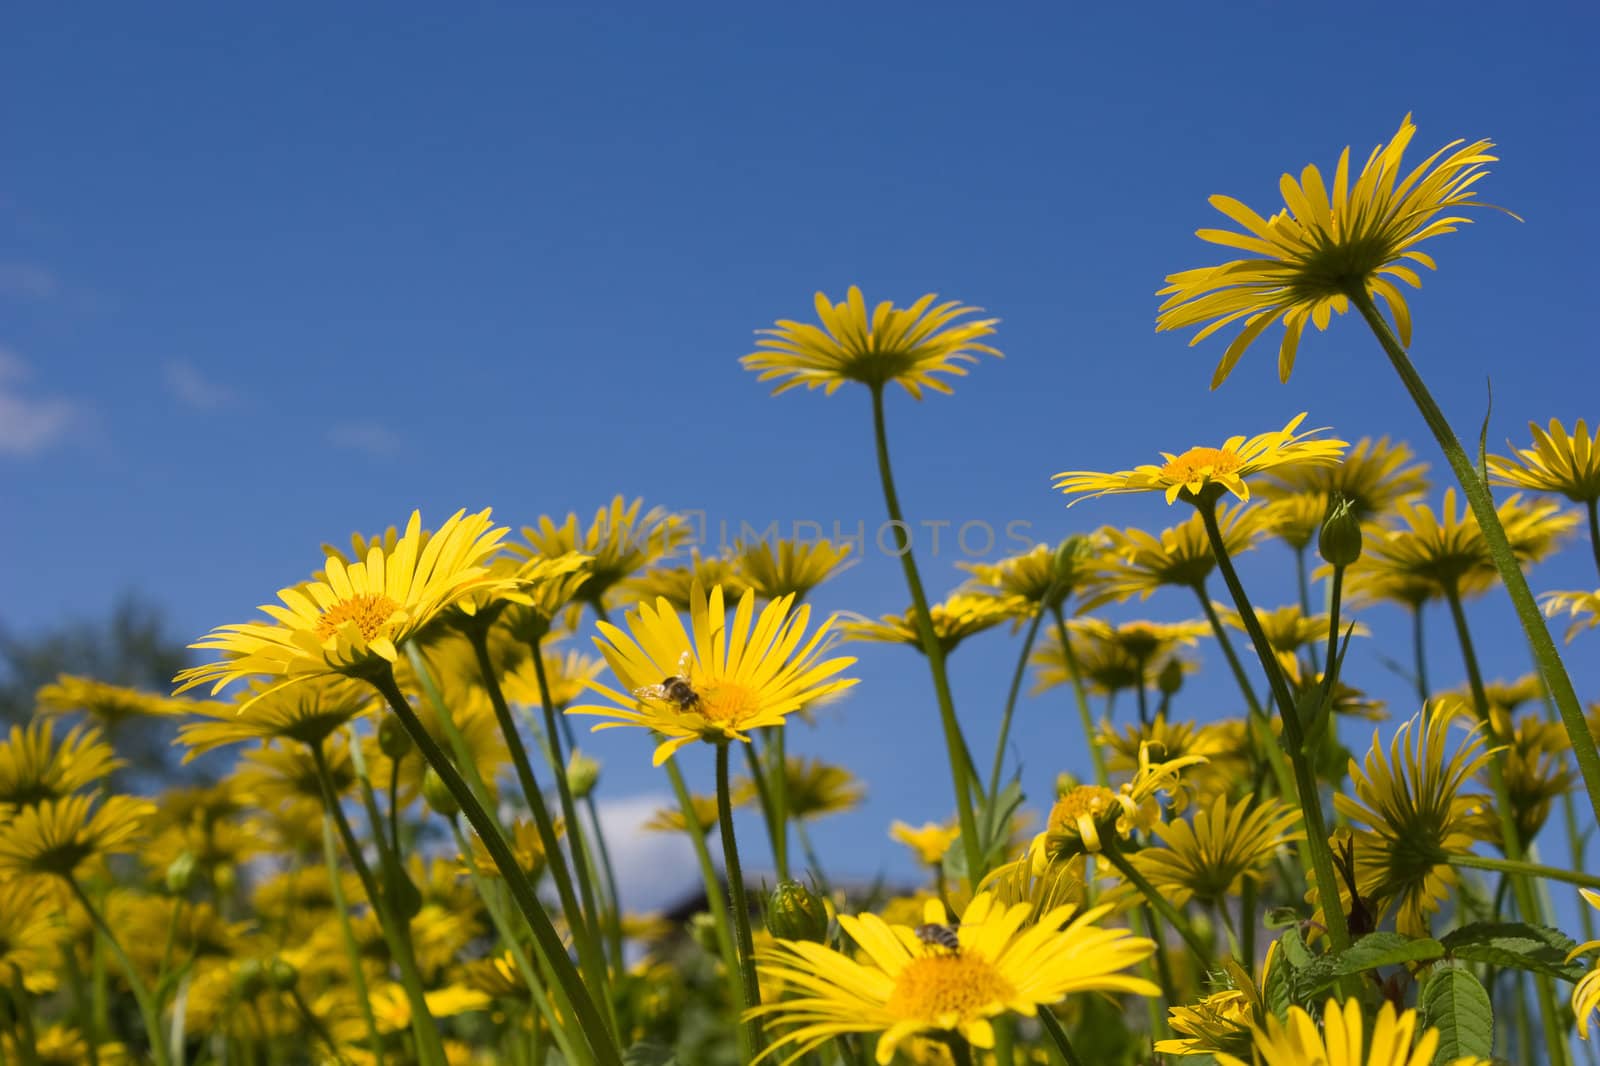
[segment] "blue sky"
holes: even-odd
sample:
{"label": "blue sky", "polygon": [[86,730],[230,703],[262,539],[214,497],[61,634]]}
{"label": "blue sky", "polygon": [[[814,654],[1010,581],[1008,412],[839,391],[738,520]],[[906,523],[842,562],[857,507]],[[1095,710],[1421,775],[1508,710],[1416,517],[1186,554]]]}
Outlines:
{"label": "blue sky", "polygon": [[[1169,449],[1277,427],[1301,409],[1349,439],[1388,432],[1411,439],[1442,474],[1442,463],[1371,337],[1352,319],[1304,342],[1294,381],[1279,385],[1269,344],[1250,354],[1221,391],[1206,391],[1220,348],[1152,332],[1162,275],[1215,259],[1192,231],[1218,222],[1205,197],[1223,191],[1269,210],[1280,172],[1368,151],[1413,110],[1424,151],[1457,137],[1492,136],[1504,157],[1481,191],[1527,221],[1492,214],[1433,248],[1442,268],[1413,299],[1415,359],[1464,433],[1477,426],[1493,376],[1493,442],[1524,438],[1528,419],[1597,417],[1592,326],[1596,89],[1590,50],[1599,19],[1587,4],[1443,14],[1422,5],[1230,5],[695,5],[614,7],[389,5],[42,5],[8,12],[0,53],[0,474],[5,506],[0,620],[22,631],[100,612],[130,587],[157,597],[184,634],[236,619],[316,567],[323,540],[484,504],[513,525],[596,506],[617,492],[751,526],[881,521],[865,394],[768,396],[735,361],[773,318],[809,316],[812,292],[862,284],[871,300],[940,292],[998,314],[1004,359],[979,366],[951,397],[892,399],[889,415],[902,493],[913,520],[1026,524],[1039,540],[1111,522],[1157,526],[1181,518],[1155,498],[1092,502],[1068,512],[1048,481],[1061,468],[1119,469]],[[918,655],[904,648],[862,647],[861,686],[797,745],[841,760],[869,779],[870,804],[819,829],[821,850],[845,874],[910,869],[882,834],[889,820],[942,818],[951,809],[931,693]],[[1016,645],[996,632],[956,653],[957,699],[976,747],[988,750]],[[1017,733],[1031,790],[1086,762],[1064,695],[1025,702]],[[896,561],[872,551],[817,602],[876,615],[907,601]],[[643,737],[613,732],[593,741],[616,797],[662,792]],[[1376,663],[1405,645],[1401,617],[1372,611],[1377,636],[1352,652],[1353,676],[1409,714],[1403,687]],[[1474,608],[1489,676],[1520,674],[1527,660],[1506,604],[1496,597]],[[1181,699],[1202,717],[1236,709],[1221,665],[1212,661]],[[1290,599],[1288,554],[1268,547],[1248,567],[1260,603]],[[1575,587],[1595,580],[1581,544],[1537,574],[1535,588]],[[941,593],[959,580],[947,534],[937,559],[919,537],[927,581]],[[1600,692],[1590,638],[1572,647],[1581,686]],[[1460,678],[1440,617],[1435,623],[1435,674]],[[1189,618],[1192,605],[1174,594],[1140,609],[1156,619]]]}

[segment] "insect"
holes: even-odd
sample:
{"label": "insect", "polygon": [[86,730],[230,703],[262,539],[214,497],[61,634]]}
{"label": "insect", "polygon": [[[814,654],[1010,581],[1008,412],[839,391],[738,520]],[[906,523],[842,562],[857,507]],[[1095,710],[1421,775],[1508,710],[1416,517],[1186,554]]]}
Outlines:
{"label": "insect", "polygon": [[942,948],[952,953],[957,953],[960,949],[958,930],[958,923],[941,924],[930,923],[917,926],[913,931],[917,939],[927,946]]}
{"label": "insect", "polygon": [[677,674],[665,677],[660,683],[635,689],[633,695],[640,700],[650,700],[672,704],[682,711],[697,709],[702,701],[688,679],[691,652],[685,650],[677,663]]}

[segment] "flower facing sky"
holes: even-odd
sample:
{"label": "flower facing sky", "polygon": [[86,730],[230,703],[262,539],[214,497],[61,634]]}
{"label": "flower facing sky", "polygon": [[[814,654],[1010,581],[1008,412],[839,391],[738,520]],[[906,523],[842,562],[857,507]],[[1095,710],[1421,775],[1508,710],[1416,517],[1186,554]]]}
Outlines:
{"label": "flower facing sky", "polygon": [[[1585,1040],[1589,1039],[1590,1025],[1595,1011],[1600,1008],[1600,967],[1592,967],[1574,987],[1571,1001],[1580,1037]],[[1568,956],[1569,963],[1581,956],[1600,949],[1600,940],[1593,940],[1577,946]],[[1581,893],[1585,901],[1596,910],[1600,910],[1600,892],[1584,888]]]}
{"label": "flower facing sky", "polygon": [[1592,434],[1585,420],[1579,418],[1571,434],[1555,419],[1551,419],[1547,431],[1535,423],[1528,424],[1533,437],[1533,447],[1515,449],[1512,457],[1493,455],[1486,457],[1492,483],[1562,494],[1576,502],[1587,503],[1600,500],[1600,423]]}
{"label": "flower facing sky", "polygon": [[1197,809],[1192,819],[1154,825],[1151,830],[1164,846],[1143,848],[1130,860],[1162,894],[1181,907],[1194,897],[1209,905],[1239,892],[1247,878],[1260,883],[1266,880],[1266,866],[1287,844],[1305,836],[1298,827],[1301,811],[1270,798],[1251,806],[1242,802],[1230,806],[1227,795],[1218,795],[1209,808]]}
{"label": "flower facing sky", "polygon": [[935,306],[936,294],[927,294],[907,308],[896,308],[886,300],[869,310],[859,287],[851,286],[843,303],[835,304],[821,291],[814,296],[819,325],[779,319],[775,327],[758,331],[757,350],[741,358],[745,368],[759,372],[759,381],[778,381],[774,395],[802,385],[830,395],[849,380],[880,388],[893,381],[919,400],[924,389],[949,394],[951,386],[938,375],[965,376],[965,364],[977,363],[979,354],[1000,355],[999,351],[979,341],[993,334],[997,320],[966,317],[982,310],[950,300]]}
{"label": "flower facing sky", "polygon": [[233,682],[259,674],[287,681],[331,674],[353,674],[399,659],[399,645],[449,607],[464,599],[488,579],[487,565],[508,530],[493,527],[488,509],[469,515],[459,510],[431,535],[422,530],[420,512],[413,512],[404,532],[391,547],[371,542],[363,560],[346,565],[338,555],[327,555],[324,578],[279,591],[280,604],[260,608],[272,621],[224,625],[191,647],[218,652],[221,659],[179,672],[180,691],[211,682],[213,694]]}
{"label": "flower facing sky", "polygon": [[1302,411],[1281,429],[1248,438],[1242,435],[1231,437],[1218,448],[1195,446],[1180,454],[1162,452],[1162,464],[1148,464],[1118,472],[1066,471],[1055,475],[1053,487],[1068,495],[1080,495],[1080,500],[1106,495],[1161,491],[1169,505],[1185,493],[1188,499],[1197,499],[1208,491],[1218,495],[1225,490],[1246,502],[1251,498],[1246,478],[1256,473],[1291,466],[1337,464],[1347,443],[1341,440],[1314,439],[1324,428],[1295,432],[1308,415]]}
{"label": "flower facing sky", "polygon": [[1432,257],[1417,247],[1427,239],[1451,232],[1470,219],[1446,212],[1482,207],[1472,186],[1488,173],[1490,141],[1452,141],[1407,174],[1402,173],[1403,156],[1417,129],[1408,113],[1391,143],[1375,147],[1352,183],[1348,146],[1339,158],[1330,189],[1317,166],[1307,165],[1298,179],[1285,173],[1279,183],[1285,207],[1267,219],[1231,196],[1213,195],[1208,202],[1244,230],[1202,229],[1196,233],[1204,241],[1252,254],[1245,258],[1168,275],[1157,320],[1158,332],[1200,326],[1190,346],[1241,320],[1244,326],[1227,348],[1211,380],[1213,389],[1224,381],[1246,349],[1274,322],[1284,323],[1278,363],[1280,380],[1288,381],[1306,323],[1326,330],[1333,314],[1348,311],[1352,291],[1383,300],[1395,318],[1402,345],[1410,346],[1410,311],[1396,281],[1420,289],[1416,265],[1436,269]]}
{"label": "flower facing sky", "polygon": [[[1322,1030],[1304,1009],[1290,1006],[1286,1023],[1269,1016],[1265,1028],[1254,1029],[1254,1061],[1277,1066],[1430,1066],[1439,1047],[1440,1035],[1437,1029],[1419,1030],[1417,1010],[1397,1011],[1393,1004],[1385,1001],[1377,1014],[1368,1041],[1360,1000],[1354,998],[1342,1004],[1330,998],[1324,1010]],[[1226,1053],[1216,1055],[1219,1066],[1252,1066],[1251,1062]],[[1447,1066],[1488,1066],[1487,1060],[1470,1057],[1447,1059]]]}
{"label": "flower facing sky", "polygon": [[707,592],[699,587],[692,591],[688,627],[666,600],[642,604],[626,616],[628,631],[603,621],[595,642],[625,693],[595,682],[589,686],[611,704],[574,706],[565,712],[611,718],[594,729],[641,726],[664,736],[653,757],[657,766],[679,748],[694,741],[748,740],[750,729],[783,724],[786,716],[856,683],[836,676],[856,661],[847,657],[826,657],[831,644],[831,622],[824,622],[808,640],[804,639],[811,612],[807,606],[794,607],[791,596],[771,602],[756,617],[754,591],[746,591],[731,616],[725,607],[723,589],[718,585]]}
{"label": "flower facing sky", "polygon": [[890,827],[889,836],[894,840],[907,846],[922,864],[933,867],[939,866],[949,848],[959,838],[959,830],[956,826],[929,822],[918,828],[897,820]]}
{"label": "flower facing sky", "polygon": [[[1110,910],[1103,907],[1075,915],[1073,906],[1057,907],[1031,923],[1031,904],[1000,905],[987,892],[972,899],[955,927],[957,949],[922,942],[912,927],[889,924],[875,915],[839,916],[840,927],[861,951],[856,958],[816,943],[779,940],[758,959],[763,979],[782,982],[797,993],[751,1010],[782,1031],[766,1053],[790,1064],[841,1033],[876,1034],[875,1062],[887,1066],[904,1043],[921,1034],[957,1033],[979,1049],[994,1047],[993,1018],[1012,1012],[1027,1016],[1074,993],[1099,992],[1152,996],[1160,991],[1150,982],[1124,972],[1152,954],[1154,942],[1094,924]],[[928,925],[945,925],[950,919],[941,901],[928,900],[923,917]]]}

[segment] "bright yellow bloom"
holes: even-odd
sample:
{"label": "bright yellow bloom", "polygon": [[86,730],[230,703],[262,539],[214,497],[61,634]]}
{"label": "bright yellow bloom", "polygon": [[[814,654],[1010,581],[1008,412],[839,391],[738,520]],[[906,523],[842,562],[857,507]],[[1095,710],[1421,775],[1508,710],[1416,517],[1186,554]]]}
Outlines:
{"label": "bright yellow bloom", "polygon": [[1194,897],[1209,905],[1241,891],[1246,878],[1263,884],[1267,872],[1264,868],[1288,843],[1305,838],[1303,829],[1299,828],[1300,811],[1275,799],[1265,799],[1252,806],[1240,802],[1231,808],[1226,795],[1218,796],[1208,809],[1198,809],[1191,819],[1153,825],[1152,831],[1165,847],[1146,847],[1130,857],[1133,864],[1163,895],[1180,907]]}
{"label": "bright yellow bloom", "polygon": [[186,746],[185,763],[216,748],[252,740],[286,739],[309,745],[319,744],[354,718],[367,712],[375,703],[376,693],[369,687],[332,673],[289,686],[255,684],[235,702],[194,702],[190,711],[205,720],[180,725],[177,741]]}
{"label": "bright yellow bloom", "polygon": [[1348,500],[1356,518],[1366,521],[1382,516],[1400,502],[1425,493],[1428,489],[1427,464],[1415,462],[1415,454],[1405,442],[1393,442],[1386,436],[1376,440],[1362,437],[1336,465],[1286,467],[1271,473],[1261,487],[1262,495],[1272,501],[1306,495],[1317,496],[1325,513],[1328,500],[1337,496]]}
{"label": "bright yellow bloom", "polygon": [[760,372],[759,381],[778,381],[774,395],[795,387],[822,388],[829,396],[849,380],[877,388],[895,382],[919,400],[923,389],[949,394],[951,386],[937,375],[965,376],[964,363],[977,363],[979,353],[1000,356],[1000,351],[978,341],[993,334],[998,319],[964,318],[980,310],[951,300],[935,306],[936,294],[927,294],[907,308],[896,309],[890,301],[880,302],[869,312],[860,288],[851,286],[844,302],[834,305],[823,292],[816,292],[814,303],[820,326],[780,319],[775,328],[758,330],[757,349],[740,360],[745,368]]}
{"label": "bright yellow bloom", "polygon": [[702,588],[693,590],[688,628],[667,601],[643,605],[627,615],[629,633],[604,621],[598,624],[604,638],[595,641],[613,673],[631,696],[592,682],[591,688],[613,704],[570,707],[565,713],[595,715],[611,719],[593,729],[637,726],[653,730],[667,737],[656,749],[654,763],[658,766],[676,750],[697,740],[719,743],[749,740],[749,729],[783,725],[788,715],[854,685],[855,680],[835,677],[856,661],[849,657],[826,658],[831,642],[830,619],[802,646],[811,610],[786,596],[765,606],[756,619],[754,591],[746,591],[731,618],[725,608],[722,588],[717,585],[708,596]]}
{"label": "bright yellow bloom", "polygon": [[[1430,1066],[1439,1044],[1439,1030],[1427,1029],[1419,1035],[1417,1010],[1398,1012],[1393,1004],[1386,1001],[1379,1010],[1368,1044],[1360,1001],[1354,998],[1342,1004],[1331,998],[1324,1007],[1322,1032],[1307,1011],[1295,1006],[1289,1009],[1287,1024],[1268,1016],[1265,1028],[1254,1029],[1254,1061],[1277,1066]],[[1225,1053],[1217,1055],[1218,1066],[1253,1066],[1251,1061]],[[1451,1059],[1446,1066],[1488,1066],[1487,1060],[1469,1057]]]}
{"label": "bright yellow bloom", "polygon": [[1578,633],[1600,625],[1600,590],[1551,591],[1542,595],[1544,612],[1549,617],[1554,618],[1564,613],[1573,619],[1565,635],[1566,641],[1571,642]]}
{"label": "bright yellow bloom", "polygon": [[727,596],[736,600],[749,586],[744,579],[735,560],[725,556],[702,557],[697,549],[692,549],[685,566],[657,565],[629,577],[618,584],[610,597],[613,602],[630,606],[640,603],[653,603],[658,599],[664,599],[679,611],[688,611],[691,590],[697,583],[703,587],[722,586]]}
{"label": "bright yellow bloom", "polygon": [[791,594],[801,601],[813,589],[859,561],[850,557],[851,543],[845,542],[837,545],[826,539],[812,541],[783,539],[773,543],[763,538],[750,545],[736,545],[733,557],[740,575],[763,599],[772,600]]}
{"label": "bright yellow bloom", "polygon": [[162,717],[186,711],[190,702],[79,676],[61,674],[54,683],[41,687],[36,694],[36,706],[41,715],[67,713],[80,711],[108,726],[114,725],[132,717]]}
{"label": "bright yellow bloom", "polygon": [[[788,817],[804,821],[851,810],[858,806],[866,796],[866,788],[846,768],[815,759],[790,755],[785,758],[785,803]],[[735,784],[735,794],[748,802],[758,799],[759,791],[754,781],[742,777]]]}
{"label": "bright yellow bloom", "polygon": [[1276,957],[1278,944],[1274,942],[1270,947],[1257,979],[1252,981],[1248,973],[1234,961],[1228,960],[1224,965],[1231,984],[1206,996],[1195,1004],[1169,1007],[1168,1025],[1177,1037],[1155,1042],[1153,1049],[1156,1053],[1182,1056],[1224,1053],[1251,1056],[1254,1029],[1262,1025],[1269,1015],[1264,993]]}
{"label": "bright yellow bloom", "polygon": [[[548,857],[542,836],[532,819],[519,817],[512,822],[506,835],[508,843],[519,867],[535,882],[541,876],[548,862]],[[468,863],[482,877],[499,878],[503,875],[479,837],[474,833],[469,836],[470,856],[458,856],[462,870],[468,869]],[[557,839],[565,835],[565,823],[560,819],[554,819],[553,828]]]}
{"label": "bright yellow bloom", "polygon": [[[1300,650],[1309,646],[1320,648],[1328,641],[1330,617],[1325,613],[1305,615],[1298,604],[1289,604],[1270,610],[1256,609],[1255,613],[1268,642],[1282,663],[1292,664]],[[1214,606],[1225,625],[1241,632],[1248,632],[1238,611],[1216,602]],[[1357,636],[1370,636],[1370,630],[1364,625],[1341,615],[1338,638],[1342,646],[1347,631]]]}
{"label": "bright yellow bloom", "polygon": [[[1169,662],[1176,662],[1186,672],[1197,668],[1191,661],[1174,657],[1180,647],[1195,647],[1198,638],[1212,634],[1209,625],[1203,622],[1167,623],[1136,621],[1113,625],[1096,618],[1073,619],[1068,625],[1071,650],[1081,679],[1097,691],[1106,694],[1136,687],[1156,677]],[[1058,634],[1053,634],[1030,656],[1037,673],[1035,694],[1070,682],[1072,672]]]}
{"label": "bright yellow bloom", "polygon": [[[966,638],[1023,615],[1027,609],[1026,602],[1017,597],[1000,598],[956,592],[930,607],[930,617],[935,634],[945,654],[949,654]],[[905,644],[922,651],[922,642],[917,623],[916,608],[911,607],[902,615],[886,615],[877,620],[847,614],[839,627],[846,640]]]}
{"label": "bright yellow bloom", "polygon": [[1021,600],[1028,605],[1052,607],[1061,605],[1093,576],[1097,553],[1101,549],[1100,537],[1079,535],[1069,538],[1056,547],[1040,543],[1026,553],[1004,558],[994,563],[958,562],[957,566],[973,574],[964,591],[1004,601]]}
{"label": "bright yellow bloom", "polygon": [[1420,280],[1411,263],[1435,269],[1434,259],[1416,247],[1428,238],[1451,232],[1468,218],[1440,213],[1482,206],[1471,187],[1485,175],[1491,141],[1451,142],[1402,178],[1402,158],[1416,130],[1408,113],[1391,143],[1375,148],[1351,185],[1348,147],[1341,155],[1329,190],[1316,166],[1306,166],[1298,180],[1286,173],[1279,181],[1286,208],[1267,220],[1234,198],[1214,194],[1208,202],[1247,232],[1207,229],[1196,231],[1202,240],[1251,253],[1253,257],[1172,274],[1157,295],[1166,296],[1157,319],[1158,332],[1202,325],[1191,346],[1240,319],[1245,326],[1228,347],[1212,379],[1213,389],[1223,382],[1246,349],[1273,323],[1281,320],[1285,327],[1278,360],[1280,380],[1288,381],[1302,332],[1308,321],[1325,330],[1333,313],[1346,313],[1353,292],[1384,300],[1396,321],[1402,345],[1410,346],[1410,312],[1395,279],[1420,288]]}
{"label": "bright yellow bloom", "polygon": [[[571,648],[564,652],[545,646],[542,656],[542,663],[551,701],[555,709],[560,710],[570,705],[587,691],[590,683],[599,677],[604,668],[603,660]],[[523,655],[517,660],[516,665],[502,675],[500,679],[505,695],[512,701],[535,707],[542,706],[542,696],[539,688],[537,672],[531,656]]]}
{"label": "bright yellow bloom", "polygon": [[260,608],[273,622],[222,626],[191,647],[221,652],[221,660],[179,672],[181,690],[211,682],[213,694],[232,682],[257,675],[288,681],[332,674],[358,675],[396,662],[401,644],[447,608],[463,600],[490,579],[486,566],[507,530],[492,525],[488,509],[469,515],[459,510],[431,535],[423,534],[420,512],[414,512],[392,551],[374,543],[363,561],[346,565],[335,555],[326,558],[325,578],[279,591],[283,606],[267,605]]}
{"label": "bright yellow bloom", "polygon": [[1576,502],[1589,503],[1600,499],[1600,423],[1592,435],[1584,419],[1578,420],[1572,433],[1568,433],[1558,420],[1552,418],[1547,432],[1535,423],[1528,424],[1535,440],[1532,448],[1516,449],[1513,457],[1487,456],[1491,483],[1559,493]]}
{"label": "bright yellow bloom", "polygon": [[0,876],[57,876],[68,879],[88,860],[131,850],[143,823],[156,809],[150,802],[126,795],[114,795],[97,804],[94,797],[80,794],[26,806],[0,827]]}
{"label": "bright yellow bloom", "polygon": [[685,519],[659,506],[641,514],[643,501],[639,497],[629,502],[619,494],[598,510],[588,527],[580,527],[577,513],[569,513],[559,527],[550,516],[541,516],[536,527],[527,525],[520,530],[525,542],[509,545],[510,551],[521,556],[556,559],[574,552],[589,557],[583,579],[576,584],[575,598],[596,607],[604,604],[606,594],[625,579],[670,556],[688,541],[691,532]]}
{"label": "bright yellow bloom", "polygon": [[[268,743],[244,753],[230,777],[239,795],[254,806],[270,809],[291,804],[297,800],[321,801],[323,797],[322,784],[311,749],[304,745],[283,746]],[[335,795],[341,795],[356,784],[357,777],[348,742],[342,735],[324,746],[324,756]]]}
{"label": "bright yellow bloom", "polygon": [[53,991],[57,984],[54,969],[61,943],[67,934],[66,927],[59,922],[59,902],[36,881],[23,879],[0,880],[0,983],[10,990],[22,986],[35,995]]}
{"label": "bright yellow bloom", "polygon": [[[1591,966],[1590,970],[1581,978],[1574,988],[1571,1001],[1580,1037],[1585,1040],[1589,1040],[1589,1029],[1594,1012],[1600,1008],[1600,967]],[[1600,949],[1600,939],[1578,945],[1568,956],[1566,961],[1570,962],[1582,955]],[[1588,889],[1580,889],[1582,896],[1595,909],[1600,910],[1600,892]]]}
{"label": "bright yellow bloom", "polygon": [[[680,806],[658,809],[641,827],[644,831],[670,833],[689,833],[688,820]],[[690,801],[700,835],[706,835],[718,829],[719,821],[719,809],[716,795],[690,795]],[[735,806],[747,802],[745,797],[741,796],[735,800]]]}
{"label": "bright yellow bloom", "polygon": [[1127,839],[1135,830],[1150,830],[1161,823],[1164,807],[1180,814],[1187,804],[1191,787],[1183,778],[1183,771],[1206,761],[1204,757],[1192,755],[1154,761],[1151,745],[1141,747],[1139,762],[1131,780],[1114,789],[1098,785],[1077,785],[1060,796],[1050,810],[1045,830],[1035,836],[1028,848],[1037,872],[1052,863],[1085,852],[1097,853],[1103,850],[1103,837]]}
{"label": "bright yellow bloom", "polygon": [[[1503,779],[1519,841],[1524,850],[1532,843],[1546,823],[1554,800],[1570,791],[1578,778],[1570,762],[1570,740],[1561,724],[1547,720],[1536,711],[1519,717],[1512,728],[1503,733],[1497,726],[1491,726],[1497,738],[1505,742],[1501,763]],[[1504,842],[1498,811],[1485,807],[1475,816],[1476,832],[1481,838],[1503,847]],[[1493,788],[1487,765],[1480,773],[1480,781],[1484,786]],[[1491,703],[1491,721],[1505,713]],[[1465,711],[1475,717],[1476,711],[1471,702],[1463,701]],[[1503,718],[1505,725],[1511,725],[1510,718]]]}
{"label": "bright yellow bloom", "polygon": [[917,828],[897,820],[891,824],[889,832],[890,838],[909,847],[924,866],[939,867],[950,846],[959,838],[960,830],[957,826],[928,822]]}
{"label": "bright yellow bloom", "polygon": [[43,718],[25,726],[13,725],[5,741],[0,742],[0,822],[8,806],[23,806],[63,797],[103,780],[123,764],[98,728],[79,726],[68,731],[58,745],[54,740],[55,721]]}
{"label": "bright yellow bloom", "polygon": [[[1143,601],[1161,587],[1199,588],[1215,568],[1216,560],[1201,514],[1194,512],[1179,524],[1154,535],[1138,528],[1100,530],[1106,548],[1099,556],[1082,609],[1089,610],[1109,602],[1123,602],[1136,595]],[[1220,511],[1217,517],[1224,544],[1230,558],[1253,549],[1263,528],[1262,510],[1239,505]]]}
{"label": "bright yellow bloom", "polygon": [[1065,471],[1054,476],[1054,487],[1068,495],[1088,493],[1078,501],[1105,495],[1161,491],[1169,504],[1180,497],[1192,500],[1218,496],[1225,490],[1246,502],[1251,498],[1246,478],[1256,473],[1292,465],[1336,465],[1347,443],[1341,440],[1312,439],[1322,428],[1296,433],[1307,414],[1303,412],[1291,419],[1282,430],[1260,434],[1254,437],[1233,436],[1217,448],[1196,446],[1180,454],[1162,453],[1164,461],[1161,465],[1149,464],[1109,474],[1086,471]]}
{"label": "bright yellow bloom", "polygon": [[[1462,790],[1490,759],[1481,729],[1473,728],[1453,752],[1448,750],[1451,715],[1435,704],[1422,716],[1412,718],[1396,731],[1386,759],[1376,730],[1363,768],[1351,758],[1349,766],[1353,795],[1336,792],[1333,803],[1338,814],[1352,823],[1356,887],[1363,901],[1380,912],[1395,904],[1398,908],[1396,927],[1404,936],[1428,936],[1428,920],[1460,878],[1449,862],[1450,855],[1467,853],[1479,839],[1474,814],[1486,802],[1483,796]],[[1341,897],[1348,904],[1349,885],[1340,885]]]}
{"label": "bright yellow bloom", "polygon": [[[758,958],[763,975],[796,988],[800,995],[755,1007],[748,1015],[766,1018],[784,1030],[761,1058],[786,1052],[790,1064],[841,1033],[877,1034],[875,1062],[887,1066],[900,1046],[919,1034],[956,1033],[978,1048],[994,1047],[992,1019],[1012,1011],[1028,1017],[1074,993],[1101,992],[1151,996],[1159,991],[1151,982],[1124,973],[1154,952],[1154,942],[1094,924],[1109,910],[1101,907],[1075,916],[1072,906],[1058,907],[1030,924],[1031,904],[998,905],[991,895],[980,894],[967,906],[956,929],[957,950],[923,943],[910,926],[891,926],[875,915],[839,916],[840,927],[861,949],[860,961],[816,943],[780,940]],[[930,900],[923,916],[925,924],[942,925],[950,920],[943,903]]]}
{"label": "bright yellow bloom", "polygon": [[1105,753],[1107,769],[1115,773],[1137,770],[1141,753],[1147,746],[1151,753],[1165,759],[1199,756],[1205,759],[1204,765],[1195,765],[1188,775],[1202,794],[1217,789],[1225,791],[1239,780],[1238,775],[1247,769],[1248,751],[1236,734],[1244,726],[1240,719],[1226,719],[1201,725],[1192,721],[1168,721],[1166,715],[1157,712],[1148,724],[1131,723],[1119,731],[1107,720],[1101,720],[1095,739]]}

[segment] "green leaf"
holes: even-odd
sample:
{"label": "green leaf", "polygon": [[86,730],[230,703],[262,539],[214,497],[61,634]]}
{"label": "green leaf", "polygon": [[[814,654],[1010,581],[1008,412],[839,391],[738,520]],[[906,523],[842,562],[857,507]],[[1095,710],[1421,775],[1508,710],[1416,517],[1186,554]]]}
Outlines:
{"label": "green leaf", "polygon": [[1314,958],[1297,928],[1290,928],[1280,938],[1278,942],[1280,951],[1291,967],[1297,969],[1310,965]]}
{"label": "green leaf", "polygon": [[1321,956],[1297,972],[1293,981],[1294,998],[1304,1004],[1343,977],[1383,967],[1439,959],[1446,953],[1443,944],[1433,939],[1411,939],[1397,933],[1381,932],[1365,935],[1343,952]]}
{"label": "green leaf", "polygon": [[1296,967],[1286,961],[1286,952],[1280,947],[1266,975],[1262,990],[1264,1003],[1269,1012],[1281,1020],[1286,1020],[1289,1008],[1292,1004],[1292,983]]}
{"label": "green leaf", "polygon": [[1485,963],[1498,967],[1522,969],[1575,982],[1582,978],[1587,969],[1579,962],[1567,962],[1567,956],[1576,946],[1574,941],[1556,929],[1519,922],[1481,922],[1460,927],[1442,938],[1443,945],[1453,957],[1465,961]]}
{"label": "green leaf", "polygon": [[1440,1041],[1433,1063],[1438,1066],[1466,1056],[1491,1057],[1493,1048],[1493,1013],[1488,994],[1474,975],[1463,967],[1445,966],[1435,970],[1422,987],[1418,998],[1424,1026],[1439,1029]]}
{"label": "green leaf", "polygon": [[1299,911],[1293,907],[1274,907],[1268,911],[1264,920],[1264,926],[1268,929],[1285,929],[1298,926],[1303,919]]}
{"label": "green leaf", "polygon": [[653,1042],[645,1041],[636,1044],[626,1050],[623,1055],[624,1066],[677,1066],[677,1060],[673,1049]]}

